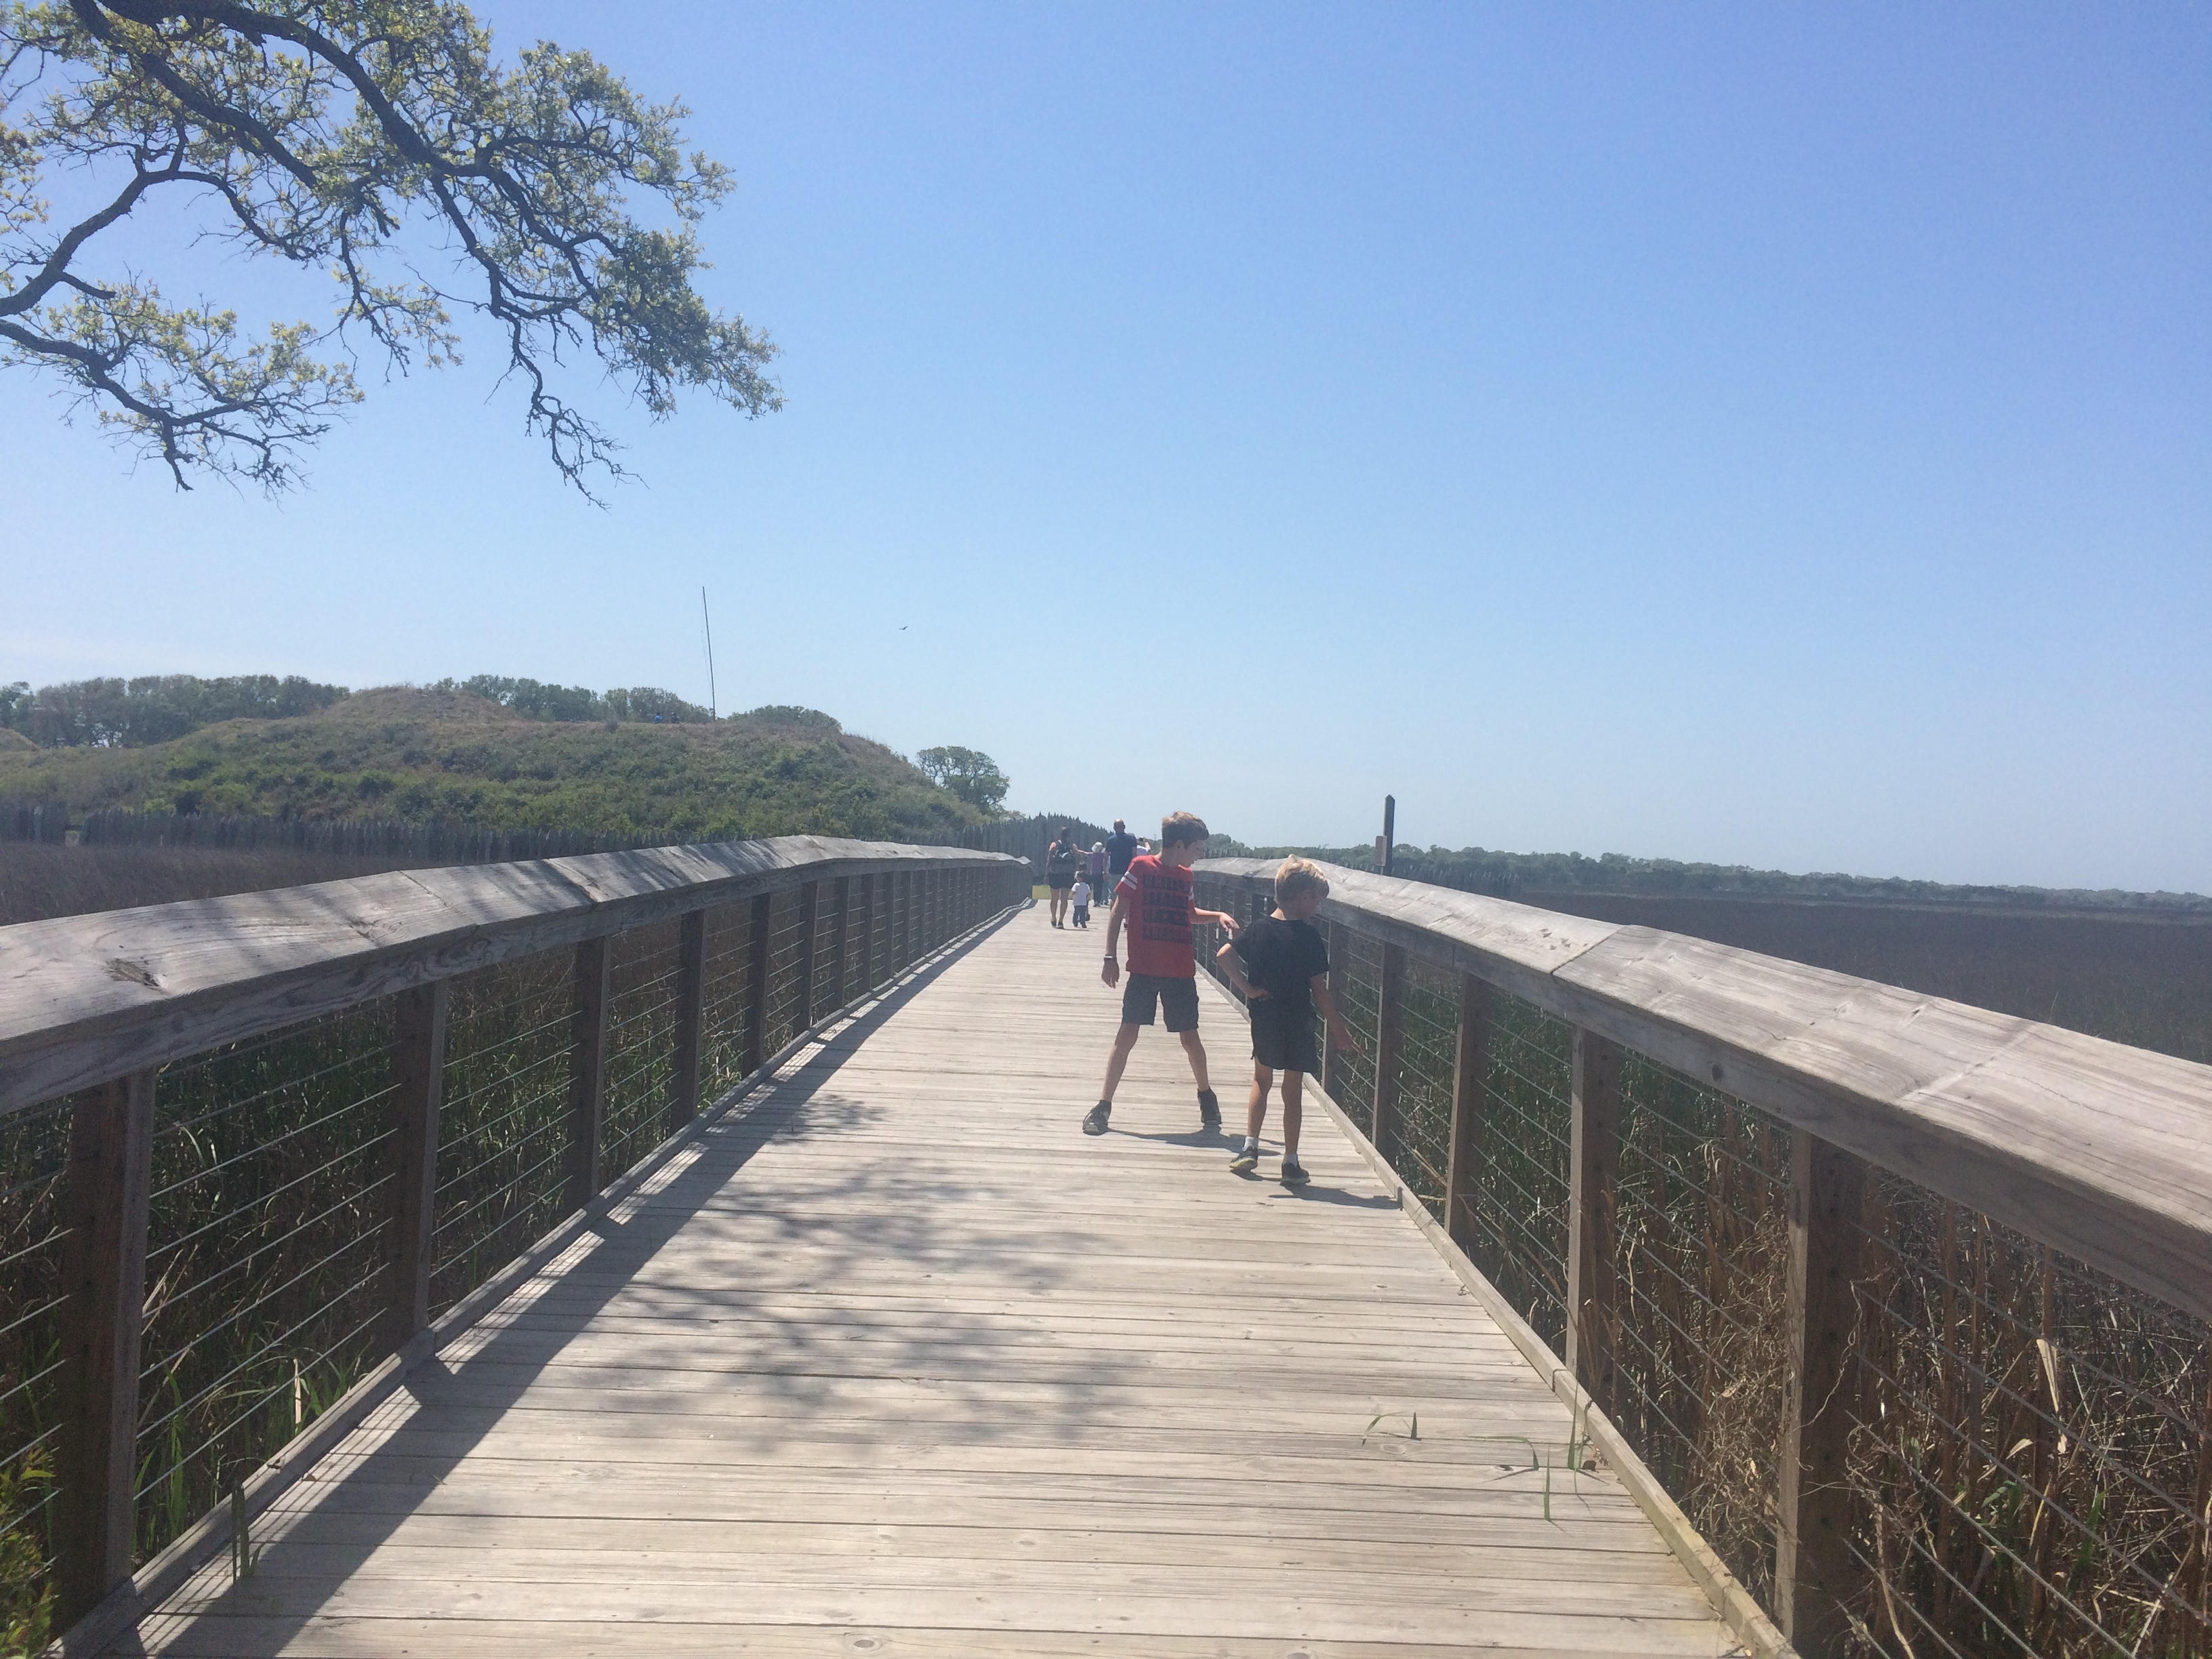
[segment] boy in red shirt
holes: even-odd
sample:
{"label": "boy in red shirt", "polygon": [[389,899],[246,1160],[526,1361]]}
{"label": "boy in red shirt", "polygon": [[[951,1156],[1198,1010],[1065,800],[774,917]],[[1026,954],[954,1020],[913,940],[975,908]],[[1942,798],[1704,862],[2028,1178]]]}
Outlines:
{"label": "boy in red shirt", "polygon": [[1167,1030],[1180,1036],[1196,1081],[1202,1127],[1218,1129],[1221,1121],[1218,1100],[1209,1084],[1206,1058],[1197,1031],[1198,1009],[1192,929],[1197,921],[1225,927],[1233,936],[1238,925],[1230,915],[1195,908],[1190,866],[1202,854],[1209,832],[1204,822],[1191,813],[1176,811],[1163,822],[1159,852],[1134,857],[1114,892],[1102,979],[1110,988],[1121,975],[1115,947],[1125,924],[1129,929],[1129,981],[1123,995],[1122,1018],[1109,1058],[1100,1098],[1081,1124],[1085,1134],[1103,1135],[1109,1126],[1112,1101],[1141,1026],[1153,1024],[1156,1007],[1164,1007]]}

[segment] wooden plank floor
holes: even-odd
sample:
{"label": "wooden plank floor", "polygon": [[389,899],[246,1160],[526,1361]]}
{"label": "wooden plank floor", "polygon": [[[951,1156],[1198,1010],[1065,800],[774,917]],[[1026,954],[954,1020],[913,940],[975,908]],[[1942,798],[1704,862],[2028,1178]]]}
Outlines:
{"label": "wooden plank floor", "polygon": [[[1201,1132],[1182,1052],[1163,1031],[1141,1041],[1107,1138],[1079,1134],[1117,1012],[1097,976],[1099,934],[1053,930],[1030,908],[793,1061],[757,1106],[705,1127],[690,1150],[423,1371],[261,1522],[259,1571],[234,1589],[219,1562],[141,1629],[146,1651],[176,1656],[1143,1655],[1170,1659],[1414,1659],[1448,1653],[1709,1656],[1738,1651],[1726,1630],[1621,1489],[1602,1475],[1534,1473],[1564,1458],[1569,1418],[1322,1114],[1308,1120],[1305,1192],[1253,1182],[1227,1173],[1228,1139]],[[1218,1085],[1237,1125],[1249,1052],[1234,1006],[1201,980]]]}

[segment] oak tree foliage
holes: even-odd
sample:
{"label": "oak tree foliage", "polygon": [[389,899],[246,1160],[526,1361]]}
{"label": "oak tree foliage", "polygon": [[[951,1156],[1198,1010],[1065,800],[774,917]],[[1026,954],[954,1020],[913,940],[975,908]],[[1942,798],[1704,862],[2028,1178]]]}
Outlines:
{"label": "oak tree foliage", "polygon": [[[590,356],[656,420],[671,414],[679,389],[697,388],[754,416],[781,404],[767,367],[776,348],[737,315],[714,313],[694,289],[699,220],[732,186],[726,167],[679,146],[680,104],[647,104],[591,55],[541,41],[506,65],[494,60],[490,35],[464,7],[441,0],[0,0],[0,362],[48,370],[124,444],[167,464],[180,488],[197,472],[248,480],[273,494],[297,483],[300,457],[361,394],[354,372],[364,350],[400,371],[456,357],[458,312],[488,319],[527,398],[525,421],[564,478],[590,495],[593,476],[621,477],[616,441],[555,387],[559,365]],[[334,321],[276,323],[255,339],[220,305],[172,301],[113,246],[125,221],[155,213],[239,251],[329,272],[337,285]],[[659,222],[632,216],[632,193],[648,198]],[[50,198],[59,188],[76,204],[58,212]]]}
{"label": "oak tree foliage", "polygon": [[915,758],[919,768],[934,783],[951,791],[962,800],[988,813],[997,813],[1010,787],[1010,781],[988,755],[963,746],[954,745],[923,749]]}

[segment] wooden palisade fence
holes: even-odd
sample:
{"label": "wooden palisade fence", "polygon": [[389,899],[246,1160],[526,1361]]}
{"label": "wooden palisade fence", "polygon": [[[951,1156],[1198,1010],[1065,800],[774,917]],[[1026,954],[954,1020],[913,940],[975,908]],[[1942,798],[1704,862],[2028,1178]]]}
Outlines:
{"label": "wooden palisade fence", "polygon": [[809,1030],[1028,893],[1027,866],[994,853],[792,837],[402,873],[0,928],[0,1540],[8,1565],[7,1638],[18,1645],[77,1621],[118,1627],[227,1534],[230,1500],[250,1511],[340,1433],[417,1358],[672,1148],[702,1109],[760,1075]]}
{"label": "wooden palisade fence", "polygon": [[[1364,1051],[1329,1056],[1325,1091],[1469,1285],[1589,1423],[1589,1434],[1755,1650],[1785,1637],[1804,1654],[2207,1656],[2212,1445],[2212,1068],[1735,949],[1363,872],[1329,868],[1332,981]],[[1248,918],[1272,903],[1273,861],[1224,859],[1200,865],[1200,902]]]}

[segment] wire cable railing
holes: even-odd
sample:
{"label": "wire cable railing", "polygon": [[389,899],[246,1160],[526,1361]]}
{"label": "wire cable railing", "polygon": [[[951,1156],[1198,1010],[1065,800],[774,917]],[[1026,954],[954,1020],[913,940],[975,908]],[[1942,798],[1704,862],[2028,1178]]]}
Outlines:
{"label": "wire cable railing", "polygon": [[[283,1449],[392,1371],[393,1356],[680,1133],[696,1112],[760,1079],[784,1046],[1028,893],[1027,866],[981,852],[801,839],[419,872],[251,896],[254,914],[284,917],[279,951],[242,933],[228,969],[209,930],[238,926],[235,900],[131,912],[140,935],[100,949],[137,977],[100,976],[62,1019],[0,1007],[0,1636],[11,1653],[121,1618],[219,1544],[233,1503],[268,1501]],[[73,961],[68,919],[6,929],[10,947]],[[363,961],[362,918],[397,902],[385,942]]]}
{"label": "wire cable railing", "polygon": [[[1366,1052],[1328,1056],[1327,1091],[1559,1387],[1755,1650],[1848,1655],[2208,1659],[2212,1649],[2212,1071],[1739,951],[1336,869],[1323,910],[1338,1003]],[[1200,866],[1200,903],[1247,915],[1269,888],[1271,865],[1223,860]],[[1949,1102],[1960,1078],[2018,1101],[2014,1117],[1957,1116]],[[1927,1152],[1893,1162],[1836,1143],[1905,1145],[1901,1121]],[[2046,1109],[2060,1112],[2046,1145],[2021,1151]],[[2191,1243],[2167,1246],[2172,1213],[2192,1214]],[[2160,1151],[2129,1161],[2106,1149],[2132,1141]]]}

